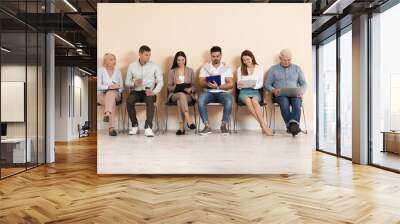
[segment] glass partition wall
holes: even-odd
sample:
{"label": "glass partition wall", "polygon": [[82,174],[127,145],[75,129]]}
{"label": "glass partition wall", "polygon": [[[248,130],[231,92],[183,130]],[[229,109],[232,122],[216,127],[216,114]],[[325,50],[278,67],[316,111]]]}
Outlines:
{"label": "glass partition wall", "polygon": [[[45,71],[45,34],[26,24],[20,21],[11,14],[0,11],[0,38],[1,54],[0,58],[1,104],[0,108],[1,134],[0,157],[0,178],[2,179],[15,174],[45,163]],[[39,1],[28,2],[21,0],[18,4],[19,9],[23,12],[35,13],[42,9]],[[22,16],[18,12],[16,16]]]}
{"label": "glass partition wall", "polygon": [[400,94],[400,77],[399,56],[400,46],[399,42],[400,38],[400,34],[397,27],[400,20],[400,4],[398,4],[381,13],[374,14],[371,19],[371,78],[370,89],[371,93],[370,98],[370,142],[370,163],[379,167],[400,172],[400,102],[398,97]]}
{"label": "glass partition wall", "polygon": [[332,36],[321,42],[317,46],[317,92],[317,150],[345,158],[351,159],[352,155],[352,63],[352,26],[349,25]]}

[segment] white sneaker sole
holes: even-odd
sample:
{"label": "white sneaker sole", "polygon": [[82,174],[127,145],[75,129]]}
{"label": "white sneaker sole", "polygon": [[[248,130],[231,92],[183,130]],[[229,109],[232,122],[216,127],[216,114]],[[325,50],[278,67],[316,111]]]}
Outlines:
{"label": "white sneaker sole", "polygon": [[132,132],[128,132],[128,135],[136,135],[140,132],[139,131],[138,129],[135,134],[135,132],[130,133]]}
{"label": "white sneaker sole", "polygon": [[198,133],[202,136],[205,136],[212,133],[211,131],[203,133],[202,132]]}

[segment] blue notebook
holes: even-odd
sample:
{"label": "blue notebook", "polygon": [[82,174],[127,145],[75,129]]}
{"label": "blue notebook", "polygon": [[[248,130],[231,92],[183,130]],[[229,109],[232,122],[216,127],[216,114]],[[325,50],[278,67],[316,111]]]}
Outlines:
{"label": "blue notebook", "polygon": [[216,82],[219,87],[221,84],[221,75],[213,75],[215,76],[210,76],[206,77],[206,81],[212,83],[212,82]]}

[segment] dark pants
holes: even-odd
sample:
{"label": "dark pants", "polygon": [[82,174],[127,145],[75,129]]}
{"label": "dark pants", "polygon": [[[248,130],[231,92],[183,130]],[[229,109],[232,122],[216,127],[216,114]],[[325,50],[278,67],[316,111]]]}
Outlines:
{"label": "dark pants", "polygon": [[156,96],[147,96],[145,95],[145,91],[131,91],[131,92],[127,99],[127,108],[130,119],[132,123],[133,128],[134,127],[138,126],[138,121],[136,115],[135,103],[144,102],[146,105],[146,115],[145,128],[150,127],[148,128],[152,128],[152,123],[154,115],[155,108],[154,106],[154,102],[156,102]]}
{"label": "dark pants", "polygon": [[297,97],[278,96],[273,98],[273,101],[279,104],[282,116],[284,120],[287,127],[289,127],[289,123],[294,122],[298,124],[300,124],[301,109],[301,99]]}

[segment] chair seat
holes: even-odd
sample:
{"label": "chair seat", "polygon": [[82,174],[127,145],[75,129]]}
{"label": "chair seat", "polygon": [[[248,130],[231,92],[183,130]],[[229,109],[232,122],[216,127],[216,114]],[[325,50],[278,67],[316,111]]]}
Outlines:
{"label": "chair seat", "polygon": [[206,105],[211,106],[220,106],[223,104],[221,103],[214,102],[216,103],[211,102],[213,103],[209,103]]}
{"label": "chair seat", "polygon": [[[136,102],[135,105],[146,105],[146,103],[144,102]],[[158,103],[154,102],[155,105]]]}

